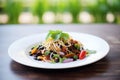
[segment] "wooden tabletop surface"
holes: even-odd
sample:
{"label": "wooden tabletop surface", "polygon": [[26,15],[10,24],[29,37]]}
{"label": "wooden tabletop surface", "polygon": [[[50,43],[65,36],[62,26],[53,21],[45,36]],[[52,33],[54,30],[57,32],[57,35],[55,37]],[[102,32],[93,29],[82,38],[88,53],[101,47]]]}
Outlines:
{"label": "wooden tabletop surface", "polygon": [[[0,66],[0,80],[120,80],[120,25],[110,24],[82,24],[84,25],[78,24],[72,24],[66,25],[58,24],[52,25],[54,24],[42,25],[35,25],[31,24],[27,25],[23,24],[24,25],[0,25]],[[14,41],[26,36],[38,33],[42,33],[50,30],[53,29],[60,29],[64,31],[88,33],[89,34],[95,35],[102,38],[107,41],[110,46],[110,50],[107,56],[100,60],[92,64],[80,67],[68,69],[58,69],[54,70],[48,69],[42,69],[34,68],[22,65],[12,60],[8,55],[8,48]]]}

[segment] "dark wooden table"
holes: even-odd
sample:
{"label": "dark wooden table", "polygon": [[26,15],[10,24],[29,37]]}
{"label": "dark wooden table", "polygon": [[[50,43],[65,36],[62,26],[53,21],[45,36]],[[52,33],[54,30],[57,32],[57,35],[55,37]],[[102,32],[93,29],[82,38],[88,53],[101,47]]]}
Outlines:
{"label": "dark wooden table", "polygon": [[[108,24],[88,24],[82,25],[76,24],[70,25],[54,25],[50,24],[48,25],[0,25],[0,80],[120,80],[120,25]],[[47,69],[39,69],[26,66],[20,64],[12,60],[8,55],[8,48],[12,42],[13,43],[16,40],[22,38],[22,37],[38,33],[46,32],[52,29],[60,29],[64,31],[80,32],[92,34],[100,37],[104,39],[108,42],[110,46],[110,50],[108,55],[102,59],[92,64],[81,67],[74,68],[68,69],[53,70]]]}

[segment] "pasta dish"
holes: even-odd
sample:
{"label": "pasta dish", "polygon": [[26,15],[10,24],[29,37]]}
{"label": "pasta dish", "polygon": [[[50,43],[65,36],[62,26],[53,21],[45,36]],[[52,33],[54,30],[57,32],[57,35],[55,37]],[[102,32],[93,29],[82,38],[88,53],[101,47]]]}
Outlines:
{"label": "pasta dish", "polygon": [[47,62],[54,63],[65,63],[74,61],[79,60],[81,60],[85,58],[91,54],[93,53],[97,53],[96,52],[95,50],[84,49],[84,48],[83,44],[79,41],[75,40],[67,33],[63,32],[60,30],[50,30],[46,37],[45,41],[41,42],[41,44],[36,46],[33,46],[30,51],[29,53],[31,57],[32,56],[33,56],[35,60]]}

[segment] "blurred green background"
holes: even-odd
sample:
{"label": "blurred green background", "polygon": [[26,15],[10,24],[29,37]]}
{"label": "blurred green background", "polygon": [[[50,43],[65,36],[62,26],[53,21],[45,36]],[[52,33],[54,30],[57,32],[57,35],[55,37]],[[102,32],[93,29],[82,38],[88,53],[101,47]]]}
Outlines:
{"label": "blurred green background", "polygon": [[111,23],[120,24],[120,0],[0,0],[0,24],[47,24],[45,23],[50,24],[61,24],[78,23]]}

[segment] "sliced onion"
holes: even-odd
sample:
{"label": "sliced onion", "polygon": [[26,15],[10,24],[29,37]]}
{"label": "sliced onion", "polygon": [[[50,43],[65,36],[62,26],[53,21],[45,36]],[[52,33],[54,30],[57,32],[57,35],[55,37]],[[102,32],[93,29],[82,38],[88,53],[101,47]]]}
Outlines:
{"label": "sliced onion", "polygon": [[72,62],[74,60],[71,58],[67,58],[69,59],[66,59],[62,62],[65,63]]}
{"label": "sliced onion", "polygon": [[63,52],[59,52],[60,55],[65,55],[65,53]]}
{"label": "sliced onion", "polygon": [[53,52],[51,52],[50,55],[50,60],[54,59],[52,58]]}

